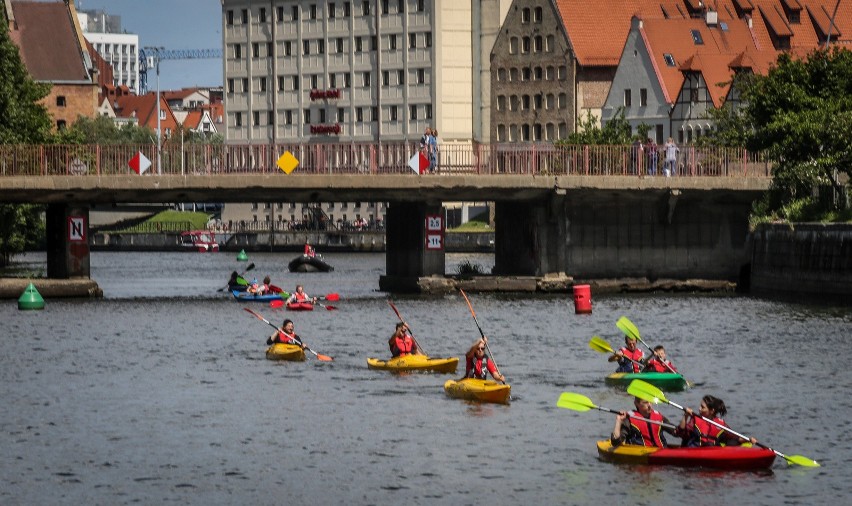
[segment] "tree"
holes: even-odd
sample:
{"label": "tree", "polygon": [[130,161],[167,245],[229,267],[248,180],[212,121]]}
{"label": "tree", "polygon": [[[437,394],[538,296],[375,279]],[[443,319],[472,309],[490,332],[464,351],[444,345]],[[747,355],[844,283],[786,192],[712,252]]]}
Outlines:
{"label": "tree", "polygon": [[[625,118],[623,108],[619,108],[613,118],[600,127],[597,122],[597,117],[588,112],[585,118],[578,119],[576,131],[564,139],[557,141],[556,145],[629,145],[635,136],[631,136],[631,126]],[[642,139],[646,138],[650,127],[643,124],[638,129],[641,135],[644,126],[644,135]]]}
{"label": "tree", "polygon": [[[825,213],[849,208],[848,182],[852,176],[852,51],[836,47],[828,50],[816,50],[805,59],[796,59],[787,54],[779,56],[777,63],[766,76],[758,76],[744,83],[741,94],[744,101],[741,125],[748,149],[756,151],[764,150],[774,163],[772,188],[758,208],[768,214],[786,214],[788,219],[795,218],[782,210],[807,208]],[[835,197],[821,200],[814,197],[820,189],[830,187]]]}
{"label": "tree", "polygon": [[[50,140],[53,121],[41,101],[49,94],[50,84],[37,83],[32,79],[22,61],[18,48],[9,37],[7,20],[4,15],[0,15],[0,77],[0,144],[25,143],[42,143]],[[43,206],[24,204],[17,205],[0,203],[0,265],[6,265],[12,256],[38,244],[44,238]]]}
{"label": "tree", "polygon": [[127,123],[118,128],[112,118],[101,116],[94,118],[79,116],[75,122],[68,128],[58,133],[55,141],[62,144],[99,144],[103,145],[120,144],[150,144],[155,142],[155,133],[152,129],[135,124]]}

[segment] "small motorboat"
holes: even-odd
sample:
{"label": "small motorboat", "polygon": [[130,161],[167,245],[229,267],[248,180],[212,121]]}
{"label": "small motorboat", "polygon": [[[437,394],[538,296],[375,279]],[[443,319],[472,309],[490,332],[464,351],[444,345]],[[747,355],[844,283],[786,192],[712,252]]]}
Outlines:
{"label": "small motorboat", "polygon": [[613,373],[605,377],[605,383],[610,386],[627,387],[634,380],[639,379],[649,383],[665,391],[681,391],[686,388],[687,382],[681,374],[673,373],[643,372],[638,373]]}
{"label": "small motorboat", "polygon": [[270,360],[302,361],[306,360],[305,354],[301,347],[295,344],[278,343],[274,343],[266,350],[266,358]]}
{"label": "small motorboat", "polygon": [[444,387],[446,394],[453,398],[494,403],[508,404],[510,399],[510,385],[501,383],[491,380],[485,380],[473,378],[464,378],[457,381],[452,379],[445,382]]}
{"label": "small motorboat", "polygon": [[187,251],[208,252],[218,252],[220,247],[216,240],[214,232],[206,230],[196,230],[192,231],[185,231],[180,234],[180,245],[182,249]]}
{"label": "small motorboat", "polygon": [[295,258],[289,262],[288,266],[289,272],[329,272],[334,270],[332,266],[325,262],[320,255],[312,256],[303,254]]}
{"label": "small motorboat", "polygon": [[620,463],[654,465],[668,465],[686,467],[699,467],[728,470],[749,470],[770,468],[774,461],[776,456],[772,450],[758,447],[746,446],[723,446],[691,447],[687,448],[677,447],[662,448],[625,444],[613,447],[608,439],[597,442],[598,453],[603,460]]}
{"label": "small motorboat", "polygon": [[374,358],[368,358],[367,361],[369,369],[384,370],[398,372],[422,372],[451,373],[455,373],[459,360],[457,357],[444,358],[431,358],[425,355],[407,355],[405,356],[400,356],[385,360]]}

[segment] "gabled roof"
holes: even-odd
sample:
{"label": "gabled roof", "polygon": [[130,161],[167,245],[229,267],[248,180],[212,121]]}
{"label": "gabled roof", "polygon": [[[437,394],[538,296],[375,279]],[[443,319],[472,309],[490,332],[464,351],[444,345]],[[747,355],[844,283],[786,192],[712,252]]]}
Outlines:
{"label": "gabled roof", "polygon": [[186,117],[183,122],[183,127],[193,130],[197,130],[203,118],[203,112],[199,110],[192,110],[188,112]]}
{"label": "gabled roof", "polygon": [[[120,118],[127,118],[136,117],[140,126],[147,126],[156,129],[157,119],[156,95],[152,92],[144,95],[125,95],[116,97],[115,102],[116,116]],[[161,120],[161,128],[174,127],[177,125],[174,115],[165,100],[160,96],[160,109],[166,111],[166,116],[165,120]]]}
{"label": "gabled roof", "polygon": [[23,60],[31,76],[38,81],[73,83],[90,83],[91,79],[88,72],[77,35],[67,8],[63,2],[12,1],[11,5],[15,23],[10,28],[10,36],[19,48]]}
{"label": "gabled roof", "polygon": [[194,94],[199,94],[203,96],[208,96],[205,92],[199,88],[194,87],[192,88],[183,88],[179,90],[167,90],[160,93],[168,100],[182,100]]}

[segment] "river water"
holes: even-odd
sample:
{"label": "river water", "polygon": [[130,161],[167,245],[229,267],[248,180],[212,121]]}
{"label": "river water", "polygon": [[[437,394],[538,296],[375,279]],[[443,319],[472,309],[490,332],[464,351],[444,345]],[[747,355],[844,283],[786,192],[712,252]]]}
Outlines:
{"label": "river water", "polygon": [[[441,385],[454,375],[395,375],[367,369],[366,357],[385,357],[396,317],[377,287],[385,263],[383,254],[327,254],[336,271],[326,274],[289,274],[285,268],[293,253],[251,254],[259,278],[266,274],[285,289],[303,282],[309,295],[340,293],[337,310],[295,314],[296,330],[313,349],[334,357],[334,362],[277,363],[264,359],[265,339],[272,330],[220,291],[231,271],[245,266],[230,254],[94,252],[91,259],[92,276],[104,290],[104,300],[48,300],[45,311],[21,312],[12,300],[0,305],[4,334],[0,373],[3,409],[0,413],[0,504],[261,504],[444,504],[448,505],[561,504],[845,504],[852,496],[850,482],[852,401],[847,338],[852,325],[851,308],[799,305],[738,296],[674,295],[593,295],[593,314],[575,316],[570,296],[468,294],[500,368],[512,385],[511,405],[483,405],[447,398]],[[740,473],[617,465],[598,460],[594,442],[610,433],[614,416],[598,411],[580,413],[555,407],[560,392],[582,393],[601,407],[629,408],[631,397],[602,383],[612,365],[587,345],[594,334],[617,346],[622,339],[614,323],[622,315],[630,317],[649,344],[664,344],[678,368],[699,386],[668,398],[696,408],[702,395],[712,393],[726,400],[730,425],[789,455],[801,454],[821,461],[821,469],[790,467],[780,458],[770,471]],[[449,296],[398,296],[393,300],[431,356],[460,356],[479,334],[463,297]],[[493,255],[448,255],[448,273],[465,260],[491,268]],[[276,323],[293,314],[259,304],[252,307]],[[44,255],[30,254],[22,258],[32,270],[43,269]],[[665,404],[658,409],[674,420],[679,413]]]}

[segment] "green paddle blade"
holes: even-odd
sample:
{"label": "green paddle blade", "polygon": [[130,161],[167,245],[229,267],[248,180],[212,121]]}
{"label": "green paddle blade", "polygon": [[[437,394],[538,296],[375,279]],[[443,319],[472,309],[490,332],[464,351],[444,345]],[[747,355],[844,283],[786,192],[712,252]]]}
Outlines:
{"label": "green paddle blade", "polygon": [[639,341],[642,341],[639,331],[635,324],[626,317],[622,316],[617,320],[616,325],[624,334],[630,337]]}
{"label": "green paddle blade", "polygon": [[583,412],[596,408],[596,407],[589,398],[579,394],[568,392],[563,392],[560,396],[557,402],[557,407]]}
{"label": "green paddle blade", "polygon": [[805,467],[821,467],[819,463],[814,460],[804,456],[798,455],[784,455],[779,453],[781,452],[776,452],[784,458],[788,463],[793,464],[799,465]]}
{"label": "green paddle blade", "polygon": [[632,381],[628,387],[627,392],[631,395],[650,402],[654,404],[658,404],[661,402],[669,402],[661,390],[653,385],[644,381],[636,379]]}
{"label": "green paddle blade", "polygon": [[598,336],[593,336],[589,343],[590,348],[596,351],[603,353],[607,353],[611,354],[615,352],[608,342],[604,340]]}

